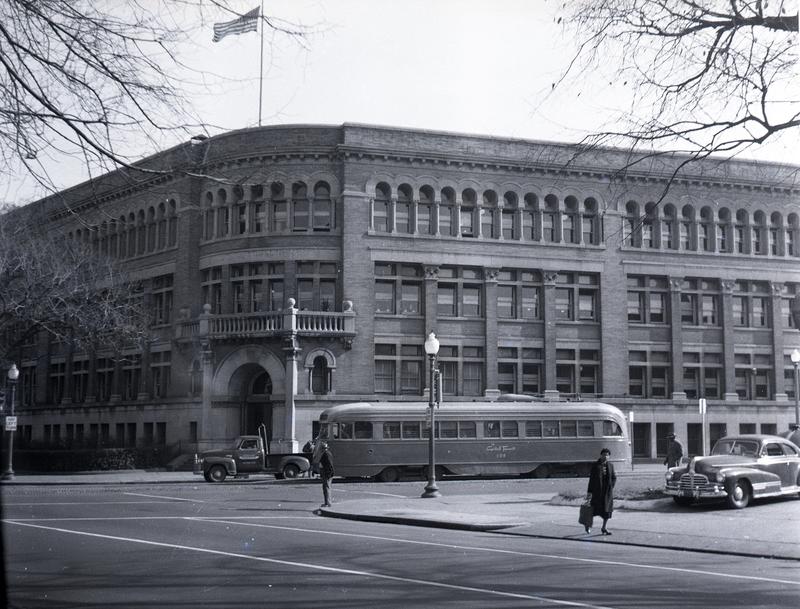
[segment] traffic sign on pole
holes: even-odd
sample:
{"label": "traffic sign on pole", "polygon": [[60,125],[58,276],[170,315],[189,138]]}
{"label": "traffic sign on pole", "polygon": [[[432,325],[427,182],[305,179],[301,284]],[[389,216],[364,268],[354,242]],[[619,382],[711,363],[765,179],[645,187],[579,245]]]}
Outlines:
{"label": "traffic sign on pole", "polygon": [[5,431],[16,431],[17,427],[17,416],[5,416]]}

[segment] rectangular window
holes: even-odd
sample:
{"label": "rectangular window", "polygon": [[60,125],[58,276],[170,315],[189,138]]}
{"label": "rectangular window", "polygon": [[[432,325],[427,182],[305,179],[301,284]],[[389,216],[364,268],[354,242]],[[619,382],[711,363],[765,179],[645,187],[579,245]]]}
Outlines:
{"label": "rectangular window", "polygon": [[495,238],[494,229],[494,209],[480,208],[481,224],[481,233],[484,238]]}
{"label": "rectangular window", "polygon": [[559,320],[571,320],[574,318],[573,307],[573,290],[565,288],[557,288],[555,296],[556,318]]}
{"label": "rectangular window", "polygon": [[439,437],[444,438],[452,439],[458,437],[458,421],[438,421],[439,433]]}
{"label": "rectangular window", "polygon": [[652,323],[664,323],[667,321],[666,316],[666,301],[667,295],[663,293],[650,293],[649,310],[649,321]]}
{"label": "rectangular window", "polygon": [[734,295],[732,298],[733,318],[733,322],[734,326],[745,327],[748,325],[748,317],[749,317],[746,306],[747,299],[742,296],[738,296]]}
{"label": "rectangular window", "polygon": [[484,421],[484,425],[483,436],[486,438],[500,438],[500,421]]}
{"label": "rectangular window", "polygon": [[702,324],[716,326],[718,318],[717,312],[718,308],[718,300],[716,296],[704,294],[702,297]]}
{"label": "rectangular window", "polygon": [[474,226],[474,210],[471,208],[462,208],[460,218],[460,233],[462,237],[475,237]]}
{"label": "rectangular window", "polygon": [[684,325],[697,325],[697,295],[689,293],[681,293],[681,320]]}
{"label": "rectangular window", "polygon": [[506,210],[503,210],[501,215],[502,229],[502,233],[503,239],[509,240],[513,240],[515,238],[514,229],[514,218],[515,212]]}
{"label": "rectangular window", "polygon": [[464,384],[463,391],[465,395],[483,395],[483,362],[464,362],[463,366]]}
{"label": "rectangular window", "polygon": [[439,231],[442,236],[452,236],[452,220],[453,210],[452,206],[445,206],[443,205],[439,207]]}
{"label": "rectangular window", "polygon": [[477,429],[475,421],[460,421],[458,426],[458,430],[459,438],[476,438],[477,434],[476,429]]}
{"label": "rectangular window", "polygon": [[399,439],[401,436],[401,426],[400,422],[384,422],[383,425],[383,439]]}
{"label": "rectangular window", "polygon": [[393,394],[395,391],[394,387],[395,371],[395,364],[394,360],[375,360],[375,389],[376,393],[386,393]]}
{"label": "rectangular window", "polygon": [[465,285],[463,288],[463,295],[462,316],[471,317],[479,317],[482,315],[481,304],[481,286],[475,286]]}
{"label": "rectangular window", "polygon": [[375,313],[394,314],[395,310],[394,282],[389,282],[377,281],[375,287]]}
{"label": "rectangular window", "polygon": [[402,435],[403,439],[417,439],[421,438],[421,426],[420,422],[402,422]]}
{"label": "rectangular window", "polygon": [[596,320],[596,304],[595,299],[596,295],[596,291],[580,290],[579,293],[579,319],[585,321],[592,321]]}
{"label": "rectangular window", "polygon": [[501,436],[504,438],[515,438],[519,437],[518,425],[517,421],[511,420],[502,420],[501,423]]}
{"label": "rectangular window", "polygon": [[515,295],[516,291],[515,286],[505,285],[499,285],[497,289],[497,314],[498,318],[516,318],[516,306]]}
{"label": "rectangular window", "polygon": [[439,317],[454,317],[457,315],[456,304],[456,286],[451,284],[439,284],[437,292],[437,312]]}
{"label": "rectangular window", "polygon": [[308,229],[310,225],[310,205],[308,199],[295,199],[293,202],[293,230],[303,231]]}
{"label": "rectangular window", "polygon": [[331,219],[332,215],[331,210],[331,203],[330,199],[324,198],[322,199],[314,199],[313,216],[313,229],[316,231],[328,231],[332,228],[332,223]]}
{"label": "rectangular window", "polygon": [[628,290],[627,297],[627,318],[629,322],[640,323],[645,322],[645,294]]}
{"label": "rectangular window", "polygon": [[429,205],[419,204],[417,210],[417,231],[421,234],[426,235],[433,234],[432,213],[432,207]]}
{"label": "rectangular window", "polygon": [[540,289],[537,287],[528,287],[522,286],[522,317],[525,319],[541,319],[540,310]]}
{"label": "rectangular window", "polygon": [[411,232],[410,215],[410,204],[398,202],[396,205],[395,214],[395,232],[406,234]]}
{"label": "rectangular window", "polygon": [[542,422],[537,420],[538,421],[532,421],[530,420],[525,422],[525,437],[542,437]]}

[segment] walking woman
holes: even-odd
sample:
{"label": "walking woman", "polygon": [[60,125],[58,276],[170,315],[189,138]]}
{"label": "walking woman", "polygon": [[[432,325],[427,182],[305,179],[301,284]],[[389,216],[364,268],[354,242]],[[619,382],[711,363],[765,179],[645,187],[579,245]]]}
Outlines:
{"label": "walking woman", "polygon": [[[605,535],[611,535],[607,528],[607,521],[611,518],[613,510],[613,491],[616,480],[616,476],[613,464],[608,461],[610,450],[604,447],[600,454],[600,458],[593,464],[590,475],[587,492],[593,509],[593,515],[601,517],[603,521],[601,532]],[[591,527],[585,524],[586,533],[591,533]]]}

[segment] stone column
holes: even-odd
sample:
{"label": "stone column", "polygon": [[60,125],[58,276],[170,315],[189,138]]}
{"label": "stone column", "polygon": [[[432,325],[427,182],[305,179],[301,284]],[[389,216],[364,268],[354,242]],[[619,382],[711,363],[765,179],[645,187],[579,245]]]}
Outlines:
{"label": "stone column", "polygon": [[485,354],[486,380],[485,397],[496,398],[500,393],[498,386],[497,354],[498,336],[497,305],[497,290],[499,269],[495,268],[484,268],[485,280]]}
{"label": "stone column", "polygon": [[557,332],[555,295],[557,272],[547,271],[543,273],[544,293],[544,338],[544,395],[546,399],[556,400],[560,397],[556,386],[556,368],[557,344]]}
{"label": "stone column", "polygon": [[781,298],[784,284],[775,282],[770,285],[771,290],[770,309],[770,317],[772,324],[772,342],[773,350],[772,355],[773,365],[770,379],[770,383],[773,389],[774,400],[778,402],[787,402],[789,398],[785,391],[784,382],[784,351],[783,322],[781,314]]}
{"label": "stone column", "polygon": [[723,399],[727,401],[738,401],[739,397],[735,389],[735,354],[734,350],[735,340],[735,330],[733,316],[733,292],[735,285],[735,281],[729,280],[724,280],[721,283],[722,295],[723,351],[724,381],[724,392]]}
{"label": "stone column", "polygon": [[298,451],[298,443],[296,437],[295,399],[298,393],[298,361],[300,350],[297,339],[297,314],[296,301],[292,298],[288,298],[288,308],[284,312],[284,324],[285,340],[283,348],[285,355],[285,393],[284,424],[282,428],[281,437],[271,442],[271,452],[293,453]]}
{"label": "stone column", "polygon": [[672,389],[672,401],[683,401],[687,399],[683,386],[683,355],[681,305],[681,288],[684,278],[669,276],[670,300],[671,362]]}

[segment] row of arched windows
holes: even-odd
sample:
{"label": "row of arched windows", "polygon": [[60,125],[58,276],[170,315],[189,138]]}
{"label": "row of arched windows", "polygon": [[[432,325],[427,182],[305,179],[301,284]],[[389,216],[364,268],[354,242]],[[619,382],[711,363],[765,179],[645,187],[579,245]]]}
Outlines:
{"label": "row of arched windows", "polygon": [[304,181],[295,181],[290,185],[277,181],[266,185],[235,186],[230,190],[222,188],[206,192],[203,198],[203,240],[209,240],[250,234],[292,232],[329,232],[335,227],[335,211],[329,183],[325,181],[317,181],[310,190]]}
{"label": "row of arched windows", "polygon": [[68,234],[69,238],[90,245],[94,252],[118,258],[127,258],[155,252],[177,245],[177,225],[178,221],[176,201],[171,199],[153,206],[112,219],[104,221],[94,226],[76,230]]}
{"label": "row of arched windows", "polygon": [[452,187],[442,188],[438,197],[430,185],[420,187],[417,198],[408,184],[399,185],[395,194],[386,182],[377,183],[371,202],[370,230],[377,232],[468,238],[496,239],[596,245],[602,243],[602,227],[597,200],[590,197],[581,202],[574,195],[561,199],[553,194],[547,194],[541,202],[537,194],[527,193],[521,200],[516,192],[508,191],[501,197],[493,190],[485,190],[480,196],[472,187],[462,190],[459,197]]}
{"label": "row of arched windows", "polygon": [[687,204],[678,209],[673,203],[661,205],[651,202],[642,207],[637,201],[629,201],[626,205],[626,243],[631,247],[687,251],[799,257],[798,244],[800,240],[800,218],[797,213],[790,213],[786,218],[779,212],[768,213],[761,210],[751,213],[744,209],[739,209],[734,213],[725,206],[715,212],[710,206],[700,207],[699,214],[694,206]]}

